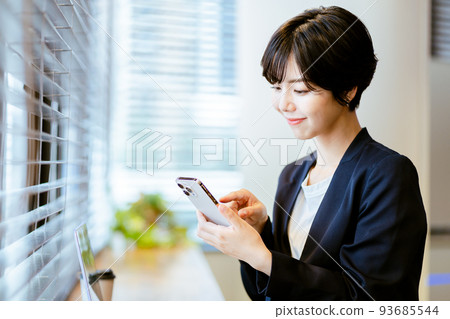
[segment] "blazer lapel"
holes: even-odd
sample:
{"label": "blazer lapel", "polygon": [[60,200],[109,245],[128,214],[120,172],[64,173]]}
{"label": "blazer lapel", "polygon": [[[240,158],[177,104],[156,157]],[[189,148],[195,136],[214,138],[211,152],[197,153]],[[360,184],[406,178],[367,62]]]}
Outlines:
{"label": "blazer lapel", "polygon": [[343,199],[342,195],[347,187],[353,171],[355,167],[355,163],[351,161],[355,155],[359,153],[365,144],[372,140],[365,128],[363,128],[355,138],[345,153],[333,176],[332,180],[319,208],[313,222],[300,259],[302,261],[308,257],[314,250],[318,248],[318,244],[325,233],[336,216],[336,213],[341,205]]}
{"label": "blazer lapel", "polygon": [[352,175],[347,173],[349,168],[351,171],[355,166],[348,167],[349,165],[343,165],[339,165],[334,174],[332,180],[324,197],[321,203],[311,226],[301,257],[302,261],[310,255],[314,250],[318,248],[318,243],[320,243],[325,233],[334,219],[343,199],[342,194],[345,190]]}
{"label": "blazer lapel", "polygon": [[291,253],[288,234],[287,230],[293,208],[301,188],[301,185],[311,167],[316,163],[316,153],[312,153],[308,158],[307,162],[303,166],[301,162],[295,162],[298,166],[289,183],[280,186],[277,192],[277,201],[275,204],[276,208],[280,211],[280,226],[274,227],[274,229],[282,229],[284,230],[280,237],[278,236],[273,236],[276,238],[281,238],[281,242],[277,243],[277,245],[284,253],[289,254]]}

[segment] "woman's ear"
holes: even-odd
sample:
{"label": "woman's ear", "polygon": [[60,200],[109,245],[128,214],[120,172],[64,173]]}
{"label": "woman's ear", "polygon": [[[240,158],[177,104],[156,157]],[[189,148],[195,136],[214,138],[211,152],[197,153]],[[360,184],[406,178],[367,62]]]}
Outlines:
{"label": "woman's ear", "polygon": [[351,89],[351,90],[347,92],[346,98],[347,104],[351,104],[350,103],[353,99],[355,96],[357,92],[358,87],[356,86]]}

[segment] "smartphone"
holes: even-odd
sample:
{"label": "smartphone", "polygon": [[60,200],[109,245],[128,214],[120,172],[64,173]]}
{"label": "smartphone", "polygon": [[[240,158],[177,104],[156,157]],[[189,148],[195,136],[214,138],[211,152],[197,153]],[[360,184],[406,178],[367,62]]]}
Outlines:
{"label": "smartphone", "polygon": [[200,180],[196,178],[190,177],[178,177],[176,180],[177,185],[184,193],[196,208],[201,212],[212,222],[219,225],[228,226],[230,225],[226,219],[219,211],[217,206],[219,203]]}

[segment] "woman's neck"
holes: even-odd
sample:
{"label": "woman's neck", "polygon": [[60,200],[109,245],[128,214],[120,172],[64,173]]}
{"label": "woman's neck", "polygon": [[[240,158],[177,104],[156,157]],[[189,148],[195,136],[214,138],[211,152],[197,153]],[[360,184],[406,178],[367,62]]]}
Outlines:
{"label": "woman's neck", "polygon": [[321,158],[317,162],[318,165],[337,167],[344,154],[356,136],[357,136],[361,129],[356,113],[354,111],[348,113],[337,121],[329,131],[315,137],[316,144],[318,149],[318,154]]}

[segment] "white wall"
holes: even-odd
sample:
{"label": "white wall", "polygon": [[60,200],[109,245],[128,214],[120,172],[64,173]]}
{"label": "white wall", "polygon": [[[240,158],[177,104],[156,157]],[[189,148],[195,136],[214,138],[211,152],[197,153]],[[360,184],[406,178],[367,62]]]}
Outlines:
{"label": "white wall", "polygon": [[431,189],[431,196],[430,200],[432,213],[431,220],[431,227],[436,228],[450,228],[450,199],[449,192],[450,170],[450,144],[449,140],[450,136],[449,131],[450,109],[450,92],[449,88],[450,80],[450,61],[445,61],[434,60],[430,62],[431,127]]}
{"label": "white wall", "polygon": [[[240,13],[238,22],[239,48],[238,52],[242,105],[241,137],[249,138],[254,142],[259,138],[294,137],[285,122],[270,106],[270,93],[269,85],[261,75],[260,60],[268,40],[277,27],[289,18],[304,10],[319,5],[339,5],[356,14],[366,25],[373,38],[374,46],[379,62],[373,82],[363,96],[358,114],[362,126],[366,126],[373,138],[407,156],[413,161],[419,172],[422,194],[427,208],[429,200],[429,132],[428,73],[427,69],[429,2],[421,0],[370,0],[323,1],[273,0],[238,0]],[[260,153],[267,160],[268,166],[259,166],[254,163],[241,168],[244,175],[244,186],[252,191],[271,209],[276,188],[278,176],[283,166],[279,162],[279,153],[276,147],[270,147],[267,142]],[[292,151],[289,156],[293,160],[298,153],[298,149]],[[422,299],[427,290],[422,289]],[[425,264],[424,276],[428,272]]]}

